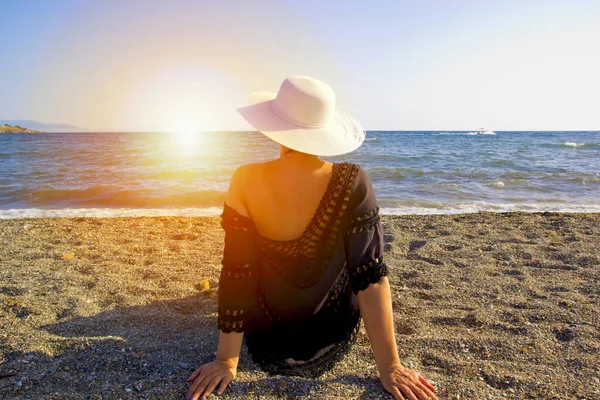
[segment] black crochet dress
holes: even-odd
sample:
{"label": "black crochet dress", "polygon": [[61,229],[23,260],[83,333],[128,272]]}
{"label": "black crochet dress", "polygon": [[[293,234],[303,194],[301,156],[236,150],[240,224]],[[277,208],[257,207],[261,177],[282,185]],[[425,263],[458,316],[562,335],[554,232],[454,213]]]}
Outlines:
{"label": "black crochet dress", "polygon": [[225,204],[221,223],[225,233],[225,243],[218,297],[218,328],[224,332],[244,332],[248,349],[254,360],[266,371],[272,373],[315,377],[327,370],[346,353],[356,337],[361,317],[358,306],[356,294],[388,273],[382,258],[382,232],[375,195],[368,176],[360,166],[347,163],[336,163],[326,191],[309,225],[299,238],[288,241],[279,241],[260,236],[250,218],[243,216]]}

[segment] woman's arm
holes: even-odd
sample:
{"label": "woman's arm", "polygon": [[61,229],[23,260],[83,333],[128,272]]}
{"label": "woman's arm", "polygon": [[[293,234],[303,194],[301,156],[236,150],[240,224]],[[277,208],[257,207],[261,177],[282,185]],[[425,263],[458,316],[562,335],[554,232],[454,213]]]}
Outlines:
{"label": "woman's arm", "polygon": [[394,332],[392,311],[391,296],[388,279],[384,275],[378,283],[370,285],[367,289],[358,292],[357,296],[360,309],[368,336],[371,342],[377,365],[379,371],[385,371],[392,365],[400,362],[396,345]]}
{"label": "woman's arm", "polygon": [[[205,399],[218,387],[217,391],[220,395],[236,376],[243,336],[242,332],[236,331],[240,326],[238,321],[233,321],[233,325],[228,326],[227,332],[220,330],[216,359],[212,362],[201,366],[188,378],[188,382],[192,382],[185,399]],[[239,214],[245,217],[249,216],[244,197],[244,187],[247,182],[247,167],[242,166],[235,171],[231,180],[226,200],[226,204]],[[250,238],[240,237],[233,231],[230,238],[226,232],[224,256],[224,270],[229,261],[234,261],[234,264],[245,264],[254,258],[253,251],[248,252],[247,247],[243,253],[237,245],[241,242],[247,242]],[[222,273],[220,283],[220,290],[231,292],[237,299],[254,292],[251,282],[247,279],[236,282],[224,282]],[[227,249],[227,244],[235,246]],[[242,231],[247,232],[247,228]]]}
{"label": "woman's arm", "polygon": [[243,333],[234,332],[228,333],[220,331],[216,360],[212,362],[204,365],[199,368],[188,378],[187,382],[193,382],[188,391],[186,396],[186,400],[196,400],[199,398],[204,399],[210,395],[219,385],[217,392],[220,395],[232,380],[236,378],[237,368],[242,343]]}
{"label": "woman's arm", "polygon": [[388,268],[383,261],[383,230],[380,222],[378,205],[373,187],[366,171],[359,167],[348,207],[348,219],[346,223],[346,251],[347,267],[353,292],[357,295],[359,306],[375,357],[382,385],[397,399],[404,399],[402,392],[409,399],[437,399],[433,393],[434,389],[428,382],[415,371],[401,366],[395,339],[390,286],[387,278]]}
{"label": "woman's arm", "polygon": [[219,335],[219,339],[217,352],[216,359],[226,362],[237,367],[243,338],[243,333],[237,332],[233,332],[227,333],[220,331]]}
{"label": "woman's arm", "polygon": [[399,358],[395,339],[390,286],[387,277],[383,276],[377,283],[369,285],[366,289],[359,291],[357,295],[360,309],[368,336],[370,340],[379,372],[382,386],[397,399],[404,399],[403,394],[409,399],[418,400],[438,399],[433,393],[434,389],[429,382],[413,370],[403,367]]}

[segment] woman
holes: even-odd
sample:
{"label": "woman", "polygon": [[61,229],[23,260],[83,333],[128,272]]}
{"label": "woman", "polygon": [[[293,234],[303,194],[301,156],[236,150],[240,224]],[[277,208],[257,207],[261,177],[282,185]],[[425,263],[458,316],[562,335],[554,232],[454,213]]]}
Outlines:
{"label": "woman", "polygon": [[280,158],[266,163],[242,166],[233,175],[222,215],[222,225],[225,231],[225,244],[219,289],[218,322],[220,333],[216,360],[197,369],[188,380],[192,382],[187,399],[205,398],[215,390],[220,394],[235,377],[243,335],[254,361],[269,373],[317,377],[346,353],[355,339],[362,316],[374,353],[382,384],[396,399],[436,399],[433,387],[416,372],[401,365],[394,336],[390,288],[387,278],[387,268],[382,258],[382,232],[375,195],[367,174],[357,164],[324,162],[319,156],[339,155],[355,150],[364,142],[365,133],[352,117],[335,110],[335,95],[331,88],[321,81],[306,76],[294,76],[285,80],[277,94],[264,92],[255,94],[253,104],[237,110],[253,127],[281,145]]}

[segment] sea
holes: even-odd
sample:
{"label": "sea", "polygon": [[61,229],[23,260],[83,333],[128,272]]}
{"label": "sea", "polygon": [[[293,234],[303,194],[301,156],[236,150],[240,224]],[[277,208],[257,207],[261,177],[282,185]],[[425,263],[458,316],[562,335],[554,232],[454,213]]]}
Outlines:
{"label": "sea", "polygon": [[[195,133],[151,132],[145,133],[92,133],[0,134],[0,218],[60,217],[189,216],[220,215],[232,172],[240,165],[274,159],[280,154],[278,145],[256,132],[201,132]],[[483,212],[600,212],[600,132],[499,132],[489,135],[452,131],[368,131],[365,143],[355,152],[342,156],[325,158],[330,161],[358,163],[367,171],[372,181],[382,214],[450,214]]]}

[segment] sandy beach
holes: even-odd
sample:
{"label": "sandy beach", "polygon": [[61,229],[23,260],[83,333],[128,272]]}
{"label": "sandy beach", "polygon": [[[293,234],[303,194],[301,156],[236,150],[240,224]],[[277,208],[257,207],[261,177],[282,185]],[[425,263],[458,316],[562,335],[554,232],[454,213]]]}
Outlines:
{"label": "sandy beach", "polygon": [[[223,237],[218,218],[144,217],[104,219],[82,218],[0,220],[0,398],[7,399],[182,399],[187,389],[186,379],[197,366],[212,359],[217,346],[216,301]],[[600,399],[600,214],[562,214],[483,213],[466,215],[384,216],[385,257],[390,269],[397,339],[403,363],[418,370],[437,386],[440,399]],[[237,378],[221,398],[275,398],[354,399],[391,398],[381,387],[364,327],[350,354],[331,371],[317,380],[267,375],[250,362],[244,348]]]}

